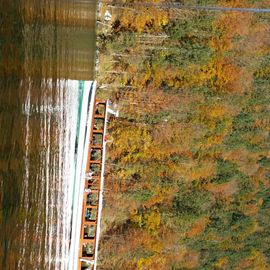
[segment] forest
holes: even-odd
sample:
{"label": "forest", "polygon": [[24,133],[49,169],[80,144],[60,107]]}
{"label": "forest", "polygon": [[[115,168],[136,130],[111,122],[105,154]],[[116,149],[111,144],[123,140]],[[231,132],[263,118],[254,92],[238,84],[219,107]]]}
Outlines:
{"label": "forest", "polygon": [[[270,35],[270,13],[212,11],[180,8],[162,0],[144,1],[133,0],[99,3],[98,45],[98,61],[97,80],[100,87],[98,95],[109,99],[118,106],[120,117],[111,119],[108,127],[109,139],[104,193],[105,199],[102,220],[102,236],[99,257],[99,270],[168,270],[201,269],[270,269],[270,118]],[[270,1],[248,0],[185,0],[177,2],[184,5],[268,8]],[[106,21],[103,16],[107,10],[112,15],[111,21]]]}

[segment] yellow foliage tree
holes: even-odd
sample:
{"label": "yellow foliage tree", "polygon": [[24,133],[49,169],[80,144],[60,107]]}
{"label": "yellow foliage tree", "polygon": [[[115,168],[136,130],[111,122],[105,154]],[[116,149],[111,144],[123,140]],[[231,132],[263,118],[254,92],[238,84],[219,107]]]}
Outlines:
{"label": "yellow foliage tree", "polygon": [[132,123],[122,123],[119,125],[117,125],[117,128],[113,128],[112,137],[115,142],[112,151],[110,152],[112,157],[120,160],[127,163],[131,162],[135,162],[139,160],[144,158],[147,154],[147,150],[151,144],[151,137],[146,127],[142,126],[133,125]]}
{"label": "yellow foliage tree", "polygon": [[251,251],[251,255],[243,260],[241,260],[236,268],[236,270],[248,269],[261,270],[267,270],[269,269],[269,265],[266,257],[261,251],[254,249]]}
{"label": "yellow foliage tree", "polygon": [[125,9],[119,19],[120,23],[121,23],[121,27],[128,29],[133,29],[133,30],[138,32],[142,32],[147,29],[152,32],[156,32],[160,31],[162,26],[166,25],[168,22],[168,15],[167,11],[163,10],[153,7],[147,7],[138,4],[135,9],[131,9],[129,8]]}
{"label": "yellow foliage tree", "polygon": [[191,238],[199,235],[204,232],[206,225],[210,222],[209,218],[205,217],[200,217],[199,219],[194,222],[191,226],[189,231],[186,232],[186,237]]}

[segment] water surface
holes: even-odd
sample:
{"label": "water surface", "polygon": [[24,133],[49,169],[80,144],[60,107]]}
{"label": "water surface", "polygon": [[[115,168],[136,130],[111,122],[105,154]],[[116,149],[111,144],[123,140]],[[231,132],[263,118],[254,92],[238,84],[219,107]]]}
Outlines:
{"label": "water surface", "polygon": [[78,105],[78,94],[76,90],[67,80],[93,80],[93,69],[95,45],[94,25],[95,21],[95,5],[94,1],[26,0],[0,0],[0,244],[0,269],[6,270],[11,269],[66,269],[67,265],[70,231],[70,188],[69,183],[74,164],[74,153],[76,130],[76,116]]}

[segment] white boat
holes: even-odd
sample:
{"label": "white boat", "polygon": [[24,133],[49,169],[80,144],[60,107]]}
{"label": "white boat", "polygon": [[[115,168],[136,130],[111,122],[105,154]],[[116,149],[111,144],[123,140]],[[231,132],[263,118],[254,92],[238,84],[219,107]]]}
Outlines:
{"label": "white boat", "polygon": [[87,158],[90,138],[90,134],[92,122],[93,111],[95,99],[96,86],[96,82],[90,81],[84,81],[80,87],[82,87],[82,96],[81,103],[79,108],[78,123],[77,150],[76,161],[76,165],[74,179],[72,187],[72,208],[71,229],[70,250],[69,255],[69,259],[68,270],[74,270],[78,269],[78,262],[80,246],[80,236],[82,213],[85,173],[86,175]]}

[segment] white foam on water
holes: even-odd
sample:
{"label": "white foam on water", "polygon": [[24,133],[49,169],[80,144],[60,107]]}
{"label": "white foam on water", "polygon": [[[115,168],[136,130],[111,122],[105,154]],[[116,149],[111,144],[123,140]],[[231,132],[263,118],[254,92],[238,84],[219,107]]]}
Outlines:
{"label": "white foam on water", "polygon": [[68,91],[66,101],[63,105],[67,109],[63,117],[63,121],[66,125],[62,127],[61,137],[62,145],[62,157],[60,163],[62,164],[62,168],[61,177],[63,180],[61,184],[61,192],[58,193],[58,202],[59,206],[62,202],[62,207],[63,208],[59,209],[58,215],[59,223],[62,222],[62,228],[58,230],[58,239],[56,245],[59,252],[56,257],[58,267],[57,269],[65,270],[68,266],[68,256],[70,243],[71,223],[72,211],[73,189],[75,169],[75,144],[77,128],[77,115],[79,103],[78,98],[78,81],[68,81]]}
{"label": "white foam on water", "polygon": [[[24,161],[25,171],[24,173],[25,175],[23,183],[22,189],[24,192],[21,203],[27,210],[28,206],[28,200],[29,196],[28,192],[29,180],[29,170],[30,166],[29,153],[29,145],[30,139],[29,141],[30,133],[30,119],[29,121],[30,113],[29,115],[31,100],[31,92],[29,87],[27,93],[27,94],[24,106],[23,107],[23,111],[26,112],[25,139],[25,152]],[[25,256],[25,250],[26,252],[25,246],[27,234],[28,226],[27,219],[25,219],[24,222],[23,227],[23,231],[21,241],[22,245],[21,246],[21,256],[18,262],[18,266],[19,270],[21,268],[22,260]]]}
{"label": "white foam on water", "polygon": [[[67,270],[68,266],[68,262],[70,246],[70,239],[73,196],[75,167],[75,146],[77,127],[77,117],[79,101],[78,81],[65,81],[63,80],[58,82],[56,100],[52,98],[52,91],[56,91],[55,86],[52,90],[52,82],[44,82],[44,86],[47,90],[41,99],[41,104],[31,104],[31,86],[29,83],[29,88],[22,111],[25,115],[26,126],[25,137],[25,153],[24,162],[25,170],[24,175],[23,190],[24,194],[22,203],[27,211],[29,208],[29,181],[33,181],[33,175],[31,180],[29,149],[31,145],[31,135],[33,131],[33,126],[31,126],[31,117],[37,113],[41,115],[40,126],[40,132],[41,152],[37,154],[41,162],[39,170],[35,176],[36,183],[34,192],[35,200],[40,203],[36,217],[35,230],[37,242],[33,244],[35,248],[30,254],[30,257],[25,257],[26,251],[29,244],[28,234],[30,230],[31,222],[30,218],[26,217],[23,226],[23,231],[21,239],[19,268],[23,268],[29,261],[34,264],[41,265],[47,269]],[[40,235],[45,235],[42,240]]]}
{"label": "white foam on water", "polygon": [[66,82],[61,82],[60,88],[62,92],[62,98],[60,98],[59,103],[60,112],[64,112],[60,116],[61,121],[60,121],[58,129],[59,143],[59,158],[58,162],[59,170],[58,176],[61,181],[58,181],[58,185],[56,188],[57,199],[56,197],[57,211],[55,234],[55,255],[54,259],[55,269],[59,269],[63,270],[67,269],[68,256],[70,243],[71,223],[72,210],[73,190],[75,167],[75,146],[77,127],[77,115],[79,103],[79,93],[78,91],[79,81],[68,81]]}

